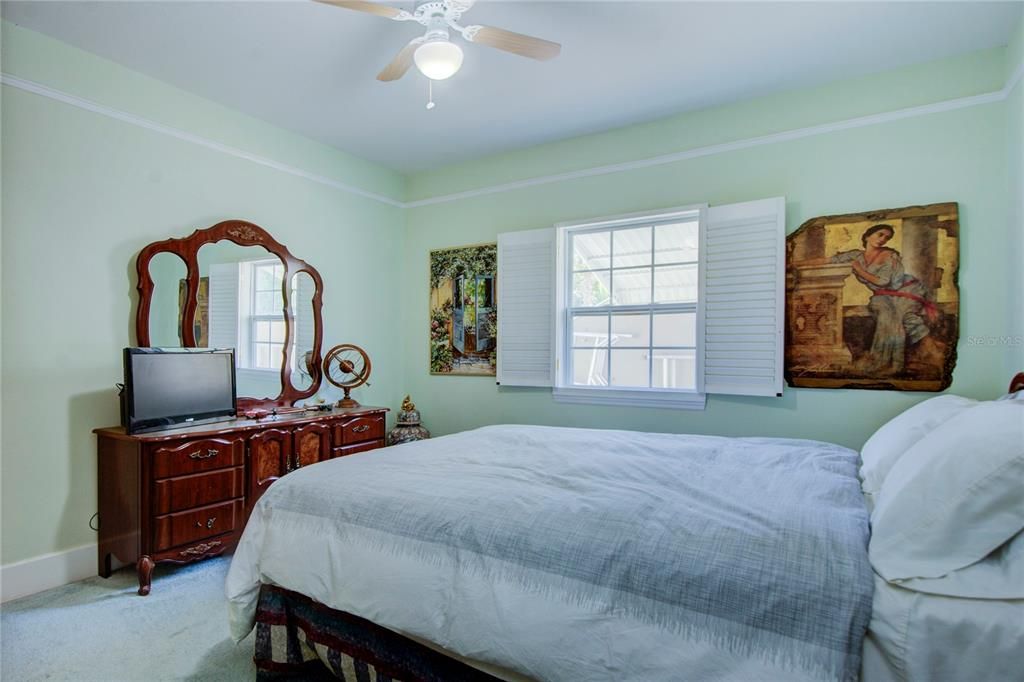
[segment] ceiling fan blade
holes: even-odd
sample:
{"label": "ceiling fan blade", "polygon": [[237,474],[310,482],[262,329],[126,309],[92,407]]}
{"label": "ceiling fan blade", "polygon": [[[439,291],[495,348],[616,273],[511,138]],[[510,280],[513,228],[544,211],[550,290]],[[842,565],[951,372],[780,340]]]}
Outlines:
{"label": "ceiling fan blade", "polygon": [[395,19],[405,11],[400,9],[379,3],[360,0],[315,0],[318,2],[339,7],[368,13],[387,18]]}
{"label": "ceiling fan blade", "polygon": [[470,26],[465,29],[464,36],[470,41],[522,56],[539,60],[547,60],[557,56],[562,48],[560,44],[534,37],[488,26]]}
{"label": "ceiling fan blade", "polygon": [[384,82],[393,81],[401,78],[408,70],[413,62],[413,56],[417,47],[424,42],[424,37],[418,37],[409,42],[383,70],[378,74],[377,79]]}

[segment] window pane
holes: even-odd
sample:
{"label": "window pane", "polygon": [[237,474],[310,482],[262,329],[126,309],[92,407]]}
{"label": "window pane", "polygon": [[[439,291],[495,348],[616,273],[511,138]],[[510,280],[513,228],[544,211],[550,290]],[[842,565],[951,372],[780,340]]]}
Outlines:
{"label": "window pane", "polygon": [[608,335],[608,317],[604,315],[574,315],[573,320],[573,334],[572,345],[578,347],[606,346]]}
{"label": "window pane", "polygon": [[654,299],[655,303],[696,302],[697,298],[697,264],[681,266],[667,266],[655,267],[655,282]]}
{"label": "window pane", "polygon": [[285,335],[285,324],[283,320],[279,320],[270,322],[271,329],[270,336],[270,340],[276,343],[283,343]]}
{"label": "window pane", "polygon": [[280,279],[275,279],[274,274],[274,267],[266,265],[259,265],[255,267],[255,278],[256,280],[255,287],[257,291],[262,291],[271,290],[275,288]]}
{"label": "window pane", "polygon": [[275,368],[279,368],[281,364],[281,360],[283,349],[283,344],[269,344],[271,364],[268,366]]}
{"label": "window pane", "polygon": [[271,291],[259,292],[255,294],[255,314],[259,315],[274,314],[279,309],[280,301],[280,296],[277,292]]}
{"label": "window pane", "polygon": [[653,325],[654,335],[653,346],[696,346],[696,313],[673,313],[671,314],[655,314]]}
{"label": "window pane", "polygon": [[650,227],[616,230],[613,239],[613,267],[617,268],[621,267],[650,265],[652,248],[651,237],[652,233]]}
{"label": "window pane", "polygon": [[651,300],[651,273],[650,269],[613,271],[613,305],[649,304]]}
{"label": "window pane", "polygon": [[609,304],[609,271],[588,272],[573,273],[573,307],[603,306]]}
{"label": "window pane", "polygon": [[601,232],[577,234],[573,236],[573,270],[579,270],[605,269],[610,267],[610,232]]}
{"label": "window pane", "polygon": [[270,367],[270,347],[266,344],[256,344],[256,368],[266,368]]}
{"label": "window pane", "polygon": [[625,387],[648,387],[648,360],[650,353],[648,349],[626,350],[613,349],[611,351],[611,385]]}
{"label": "window pane", "polygon": [[632,314],[628,315],[612,315],[612,332],[611,345],[623,347],[632,346],[642,346],[646,348],[650,346],[650,316],[646,314]]}
{"label": "window pane", "polygon": [[695,350],[666,350],[654,349],[653,354],[653,386],[659,388],[694,389],[696,385],[695,380]]}
{"label": "window pane", "polygon": [[257,321],[255,328],[255,342],[270,342],[270,322],[266,321]]}
{"label": "window pane", "polygon": [[663,225],[655,227],[655,264],[666,263],[696,261],[698,257],[699,244],[698,237],[698,223],[695,221],[683,223]]}
{"label": "window pane", "polygon": [[573,383],[576,385],[603,386],[607,385],[607,350],[600,348],[593,349],[576,349],[572,350],[573,360]]}

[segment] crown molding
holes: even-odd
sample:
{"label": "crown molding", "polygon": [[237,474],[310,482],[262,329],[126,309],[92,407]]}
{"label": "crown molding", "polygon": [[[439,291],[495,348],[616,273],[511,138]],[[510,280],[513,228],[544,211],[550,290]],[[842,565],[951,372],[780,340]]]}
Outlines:
{"label": "crown molding", "polygon": [[110,107],[25,79],[6,73],[1,73],[0,80],[3,84],[13,87],[148,130],[200,146],[339,190],[396,207],[405,208],[403,202],[353,186],[325,176],[317,174],[224,144],[215,141],[211,139]]}
{"label": "crown molding", "polygon": [[699,147],[648,158],[587,168],[563,173],[540,176],[406,202],[400,201],[286,164],[232,147],[198,135],[110,107],[25,79],[5,73],[0,74],[0,81],[4,84],[130,124],[245,160],[345,192],[383,203],[390,206],[408,209],[447,203],[553,183],[630,171],[800,139],[998,102],[1006,100],[1024,75],[1024,64],[1020,64],[999,91],[952,99],[785,131],[718,144]]}
{"label": "crown molding", "polygon": [[1022,77],[1024,77],[1024,63],[1021,63],[1007,81],[1001,92],[1004,99],[1008,97],[1019,83]]}
{"label": "crown molding", "polygon": [[583,169],[569,172],[531,178],[445,195],[437,196],[405,203],[407,209],[444,203],[552,183],[629,171],[789,141],[863,127],[1002,101],[1006,99],[1009,91],[1005,88],[998,91],[843,120],[724,143],[700,147],[644,159]]}

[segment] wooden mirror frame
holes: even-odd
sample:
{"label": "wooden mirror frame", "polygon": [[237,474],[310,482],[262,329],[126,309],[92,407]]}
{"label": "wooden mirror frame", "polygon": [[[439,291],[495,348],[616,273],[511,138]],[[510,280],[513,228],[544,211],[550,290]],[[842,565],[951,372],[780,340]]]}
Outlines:
{"label": "wooden mirror frame", "polygon": [[[188,295],[182,317],[180,330],[182,346],[196,347],[194,322],[197,309],[200,279],[198,253],[202,246],[226,240],[242,246],[258,246],[264,248],[283,262],[285,270],[282,282],[283,311],[286,328],[281,370],[281,393],[274,398],[238,397],[239,411],[256,407],[288,406],[319,391],[322,379],[321,354],[323,333],[322,310],[323,281],[317,270],[306,262],[293,256],[286,247],[278,242],[264,229],[250,222],[239,220],[230,220],[218,223],[206,229],[198,229],[187,237],[169,239],[149,244],[139,254],[136,261],[139,297],[136,318],[136,338],[139,346],[147,348],[150,344],[149,317],[155,285],[149,271],[150,262],[156,254],[168,252],[178,256],[186,263]],[[313,351],[309,369],[312,382],[308,389],[296,389],[291,381],[291,340],[294,333],[294,320],[290,312],[291,280],[300,272],[305,272],[312,278],[315,288],[312,300],[314,328]]]}

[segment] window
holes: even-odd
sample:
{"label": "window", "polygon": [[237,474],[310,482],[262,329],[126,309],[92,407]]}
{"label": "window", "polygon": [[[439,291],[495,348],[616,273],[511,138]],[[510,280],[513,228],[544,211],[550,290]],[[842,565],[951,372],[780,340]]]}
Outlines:
{"label": "window", "polygon": [[699,295],[701,208],[694,208],[577,225],[565,225],[558,229],[561,278],[559,333],[560,342],[557,352],[556,398],[572,402],[603,402],[632,405],[634,400],[701,407],[704,399],[699,395],[697,319]]}
{"label": "window", "polygon": [[560,225],[555,228],[498,235],[498,384],[514,386],[552,386],[557,401],[703,409],[706,393],[770,396],[781,395],[784,286],[784,199],[777,198],[713,207],[694,207]]}
{"label": "window", "polygon": [[[285,321],[282,315],[282,301],[281,284],[284,274],[283,264],[278,259],[251,262],[252,285],[249,322],[251,350],[249,357],[251,368],[257,369],[280,370],[286,328]],[[291,298],[295,299],[294,291]]]}
{"label": "window", "polygon": [[565,344],[562,365],[565,369],[562,385],[677,390],[696,390],[696,325],[698,294],[699,211],[692,211],[680,215],[612,227],[588,227],[564,229],[566,268]]}

